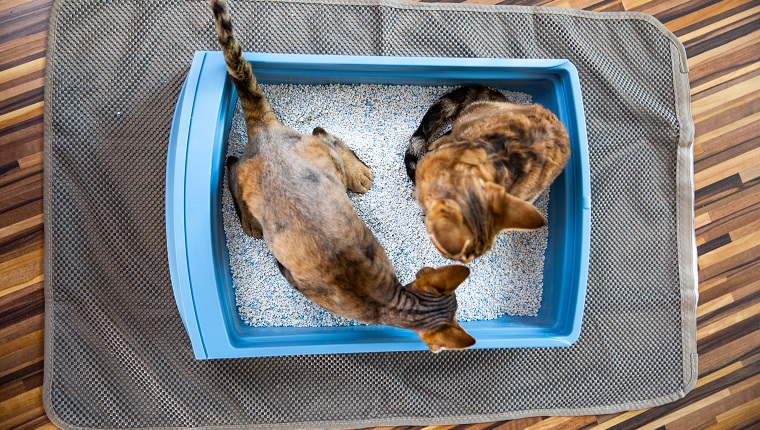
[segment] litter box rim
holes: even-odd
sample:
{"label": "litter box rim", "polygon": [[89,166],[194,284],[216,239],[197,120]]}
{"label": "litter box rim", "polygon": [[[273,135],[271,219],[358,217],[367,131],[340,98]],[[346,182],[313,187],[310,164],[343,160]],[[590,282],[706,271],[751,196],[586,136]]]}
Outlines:
{"label": "litter box rim", "polygon": [[[170,133],[166,175],[166,240],[172,287],[179,313],[197,359],[337,353],[352,353],[426,350],[425,344],[411,331],[385,326],[362,326],[307,328],[252,328],[244,325],[237,312],[229,309],[230,293],[236,311],[229,270],[229,259],[223,233],[219,241],[221,186],[224,154],[237,95],[227,73],[222,54],[217,51],[197,51],[177,101]],[[505,73],[517,76],[551,75],[555,83],[559,105],[553,108],[570,132],[572,156],[566,170],[555,183],[565,181],[564,175],[570,171],[573,187],[566,185],[562,188],[577,197],[567,202],[573,209],[553,207],[562,210],[565,223],[572,231],[571,243],[557,244],[545,264],[545,287],[547,266],[557,264],[572,273],[562,274],[574,292],[552,291],[561,301],[547,306],[563,317],[536,325],[532,317],[511,317],[509,325],[499,324],[500,320],[465,322],[461,324],[478,340],[474,348],[563,347],[572,345],[579,338],[587,285],[591,202],[586,129],[579,76],[572,63],[563,59],[534,59],[374,57],[290,54],[245,53],[246,60],[252,63],[259,82],[265,83],[275,75],[278,83],[389,83],[441,85],[502,79]],[[555,217],[550,200],[550,224]]]}

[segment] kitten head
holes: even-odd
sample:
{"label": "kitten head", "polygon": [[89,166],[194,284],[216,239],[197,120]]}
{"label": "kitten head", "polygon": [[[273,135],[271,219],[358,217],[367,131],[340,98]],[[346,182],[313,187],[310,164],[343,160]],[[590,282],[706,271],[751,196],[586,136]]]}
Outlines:
{"label": "kitten head", "polygon": [[[417,273],[415,281],[408,285],[408,289],[421,295],[448,296],[453,294],[455,289],[469,276],[470,270],[466,266],[454,265],[450,265],[437,268],[424,267]],[[445,349],[454,350],[459,350],[468,348],[475,344],[475,339],[471,336],[459,325],[454,316],[456,309],[456,302],[454,296],[454,306],[449,320],[432,328],[416,329],[415,331],[426,344],[430,350],[435,353]]]}
{"label": "kitten head", "polygon": [[510,195],[500,186],[493,183],[483,183],[478,186],[457,184],[452,184],[446,198],[431,199],[427,203],[425,224],[429,236],[432,242],[443,256],[467,264],[492,248],[498,234],[506,230],[534,230],[542,227],[547,223],[541,213],[530,203]]}

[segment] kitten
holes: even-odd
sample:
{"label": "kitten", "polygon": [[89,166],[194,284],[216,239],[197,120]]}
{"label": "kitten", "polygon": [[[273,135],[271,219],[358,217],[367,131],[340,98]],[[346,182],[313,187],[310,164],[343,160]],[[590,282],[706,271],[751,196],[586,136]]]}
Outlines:
{"label": "kitten", "polygon": [[466,264],[489,250],[500,232],[510,229],[535,230],[547,224],[540,212],[531,204],[554,180],[566,166],[570,153],[568,134],[556,115],[540,105],[521,105],[508,102],[502,93],[480,85],[468,85],[445,94],[429,108],[410,140],[404,157],[408,175],[415,185],[415,196],[425,215],[426,229],[431,240],[442,255]]}
{"label": "kitten", "polygon": [[232,29],[226,0],[211,0],[219,39],[230,75],[240,98],[248,133],[248,143],[241,158],[229,157],[226,162],[229,185],[237,213],[246,234],[265,239],[283,275],[291,285],[315,303],[338,315],[365,323],[389,325],[414,330],[433,352],[445,349],[465,349],[476,342],[455,320],[457,305],[454,291],[469,275],[468,267],[453,265],[435,269],[427,267],[421,269],[412,283],[402,287],[382,247],[356,214],[346,194],[346,189],[360,193],[368,192],[373,180],[373,174],[342,141],[318,127],[309,135],[303,135],[282,125],[273,114],[256,81],[250,65],[243,57],[240,45]]}

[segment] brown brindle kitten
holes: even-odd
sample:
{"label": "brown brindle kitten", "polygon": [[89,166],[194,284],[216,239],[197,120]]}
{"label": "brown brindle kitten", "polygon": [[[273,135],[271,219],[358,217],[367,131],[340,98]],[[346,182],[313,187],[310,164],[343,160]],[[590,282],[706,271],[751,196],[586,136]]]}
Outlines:
{"label": "brown brindle kitten", "polygon": [[225,0],[211,0],[218,36],[230,75],[239,95],[247,127],[248,143],[241,158],[229,157],[226,162],[229,185],[237,213],[246,234],[264,239],[288,282],[313,302],[336,314],[365,323],[390,325],[415,331],[433,352],[445,349],[466,349],[476,342],[455,320],[457,305],[454,291],[469,275],[468,267],[455,265],[434,268],[424,267],[417,273],[415,281],[405,286],[400,283],[382,247],[356,214],[346,194],[346,189],[361,193],[368,191],[373,181],[373,174],[341,140],[317,127],[310,135],[303,135],[282,125],[273,114],[256,81],[250,65],[243,57],[240,45],[232,29],[228,7]]}
{"label": "brown brindle kitten", "polygon": [[445,94],[429,108],[411,139],[405,154],[405,163],[408,175],[415,184],[415,196],[423,211],[428,236],[442,255],[466,264],[491,249],[498,234],[506,229],[535,230],[547,224],[542,215],[531,203],[550,185],[566,166],[570,153],[568,133],[557,117],[541,105],[521,105],[508,102],[502,93],[480,85],[467,85]]}

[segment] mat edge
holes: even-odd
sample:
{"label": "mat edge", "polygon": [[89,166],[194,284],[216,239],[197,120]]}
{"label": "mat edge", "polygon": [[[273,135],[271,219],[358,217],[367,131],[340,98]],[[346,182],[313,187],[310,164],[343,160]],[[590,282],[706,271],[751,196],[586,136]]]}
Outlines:
{"label": "mat edge", "polygon": [[[674,61],[674,82],[676,113],[679,126],[679,141],[676,172],[677,181],[677,241],[681,305],[683,372],[684,396],[693,389],[698,379],[698,361],[696,332],[697,328],[696,313],[698,298],[698,277],[696,237],[694,225],[694,181],[693,148],[695,128],[691,112],[691,98],[688,74]],[[671,52],[676,51],[677,47],[671,46]]]}
{"label": "mat edge", "polygon": [[51,397],[52,393],[52,384],[53,331],[53,298],[51,281],[52,275],[51,249],[52,245],[51,222],[52,212],[51,195],[52,177],[51,173],[52,165],[52,121],[51,117],[53,104],[52,95],[53,70],[56,35],[55,29],[61,12],[61,0],[54,0],[48,21],[48,31],[46,49],[43,124],[43,229],[44,239],[43,262],[44,320],[43,384],[42,391],[42,401],[44,410],[49,420],[55,425],[62,428],[77,429],[78,427],[72,426],[67,423],[57,414]]}

